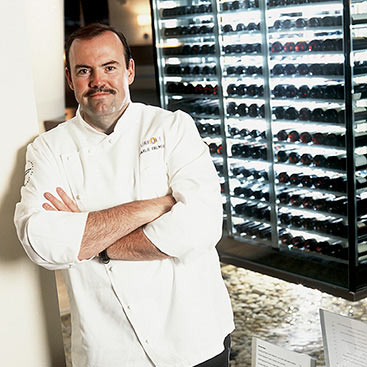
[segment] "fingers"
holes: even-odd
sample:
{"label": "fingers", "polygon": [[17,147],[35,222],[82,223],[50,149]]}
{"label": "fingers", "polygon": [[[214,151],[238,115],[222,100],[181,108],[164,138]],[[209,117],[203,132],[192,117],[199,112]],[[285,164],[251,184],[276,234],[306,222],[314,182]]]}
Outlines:
{"label": "fingers", "polygon": [[44,203],[42,206],[45,210],[50,211],[56,211],[56,209],[49,204],[48,203]]}
{"label": "fingers", "polygon": [[49,201],[53,206],[56,210],[63,211],[70,211],[70,209],[62,202],[49,192],[45,192],[44,195],[45,199]]}
{"label": "fingers", "polygon": [[62,188],[59,187],[55,189],[58,195],[59,195],[65,205],[73,212],[80,212],[80,210],[76,203],[68,196]]}
{"label": "fingers", "polygon": [[49,211],[52,210],[64,211],[73,212],[80,212],[80,210],[76,203],[68,196],[62,188],[58,187],[56,191],[59,196],[61,200],[60,200],[50,193],[48,192],[44,193],[44,197],[50,202],[48,203],[44,203],[42,206],[44,209]]}

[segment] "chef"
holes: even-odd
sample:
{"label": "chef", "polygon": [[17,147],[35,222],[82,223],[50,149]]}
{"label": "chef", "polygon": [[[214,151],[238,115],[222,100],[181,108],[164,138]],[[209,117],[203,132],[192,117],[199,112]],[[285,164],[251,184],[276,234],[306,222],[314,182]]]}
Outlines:
{"label": "chef", "polygon": [[234,328],[230,300],[221,276],[218,257],[215,247],[221,235],[222,209],[218,179],[206,146],[202,141],[190,116],[180,111],[173,113],[159,108],[131,102],[129,88],[135,77],[135,68],[126,39],[122,34],[109,26],[92,24],[78,30],[71,35],[66,48],[66,76],[79,104],[76,117],[43,134],[27,147],[25,178],[20,202],[16,205],[15,220],[18,236],[32,262],[51,270],[62,269],[70,298],[72,329],[72,362],[74,367],[194,367],[228,367],[231,332]]}

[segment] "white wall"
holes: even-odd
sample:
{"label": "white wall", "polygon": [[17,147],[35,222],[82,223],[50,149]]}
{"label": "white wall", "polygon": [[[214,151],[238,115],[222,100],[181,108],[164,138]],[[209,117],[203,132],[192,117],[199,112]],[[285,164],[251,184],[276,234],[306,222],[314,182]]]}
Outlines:
{"label": "white wall", "polygon": [[27,35],[30,45],[30,54],[33,73],[34,87],[40,132],[44,130],[43,121],[57,119],[64,116],[65,107],[64,86],[65,77],[63,72],[64,66],[64,13],[63,0],[29,0],[24,2],[25,6],[25,16],[27,31]]}
{"label": "white wall", "polygon": [[[16,237],[13,221],[14,206],[19,199],[19,190],[23,180],[25,145],[38,134],[38,118],[36,108],[36,96],[31,71],[30,53],[27,48],[29,31],[26,25],[30,11],[25,9],[25,1],[38,7],[38,1],[15,0],[13,1],[0,1],[0,13],[2,17],[0,24],[0,47],[1,51],[0,66],[1,143],[0,148],[1,163],[0,186],[0,349],[0,365],[8,367],[60,367],[65,365],[57,303],[57,297],[53,272],[42,271],[28,260]],[[45,87],[45,92],[42,96],[40,105],[44,105],[46,98],[58,100],[58,108],[49,108],[49,115],[58,115],[63,107],[59,97]],[[46,53],[44,44],[36,48],[42,65],[45,67],[44,72],[49,69],[45,57],[53,52],[53,43],[50,38]],[[42,14],[38,14],[38,22],[43,22],[47,16],[47,2],[43,0]],[[43,35],[47,34],[57,22],[47,19],[47,29],[43,28]],[[58,70],[54,70],[49,76],[49,84],[57,79]],[[49,5],[60,0],[48,0]],[[39,115],[44,113],[40,108]],[[51,15],[56,15],[57,11]]]}

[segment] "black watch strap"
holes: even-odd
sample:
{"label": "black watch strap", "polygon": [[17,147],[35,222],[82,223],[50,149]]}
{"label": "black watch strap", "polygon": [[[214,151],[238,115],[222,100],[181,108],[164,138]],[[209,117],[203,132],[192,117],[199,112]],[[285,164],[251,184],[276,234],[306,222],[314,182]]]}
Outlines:
{"label": "black watch strap", "polygon": [[108,255],[107,254],[107,249],[105,249],[99,254],[100,262],[101,262],[105,264],[108,264],[110,261],[110,259]]}

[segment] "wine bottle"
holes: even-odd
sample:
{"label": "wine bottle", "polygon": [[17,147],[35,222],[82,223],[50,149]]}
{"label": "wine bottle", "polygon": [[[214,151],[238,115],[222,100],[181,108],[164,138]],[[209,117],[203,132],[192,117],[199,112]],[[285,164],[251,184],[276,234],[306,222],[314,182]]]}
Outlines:
{"label": "wine bottle", "polygon": [[279,237],[279,241],[280,239],[281,244],[286,246],[290,245],[293,238],[292,234],[288,232],[286,232],[282,233]]}
{"label": "wine bottle", "polygon": [[296,236],[291,240],[291,244],[292,248],[302,249],[304,248],[305,240],[303,236]]}
{"label": "wine bottle", "polygon": [[285,93],[285,97],[289,98],[293,98],[297,97],[298,91],[298,89],[293,85],[288,85],[286,88]]}
{"label": "wine bottle", "polygon": [[289,176],[289,183],[292,185],[299,186],[297,185],[301,184],[301,180],[302,176],[300,173],[294,173]]}
{"label": "wine bottle", "polygon": [[227,109],[226,107],[228,115],[233,116],[235,116],[237,113],[237,107],[236,103],[232,102],[231,101],[228,105],[227,103]]}
{"label": "wine bottle", "polygon": [[297,96],[301,98],[309,98],[311,93],[310,89],[307,85],[303,85],[299,87],[297,91]]}
{"label": "wine bottle", "polygon": [[303,197],[302,195],[297,193],[290,196],[290,198],[289,203],[293,206],[297,207],[301,206],[301,205],[303,201]]}
{"label": "wine bottle", "polygon": [[315,230],[316,226],[316,219],[313,217],[305,217],[303,223],[304,228],[308,230]]}
{"label": "wine bottle", "polygon": [[313,238],[308,238],[310,239],[305,240],[304,245],[304,251],[307,252],[314,252],[316,248],[317,244],[317,241]]}
{"label": "wine bottle", "polygon": [[307,26],[307,24],[306,20],[302,18],[298,18],[295,22],[295,26],[298,28],[303,28]]}
{"label": "wine bottle", "polygon": [[344,250],[348,250],[343,248],[342,242],[338,241],[340,242],[337,242],[329,243],[327,247],[326,245],[323,250],[323,254],[339,258],[347,258],[347,251]]}
{"label": "wine bottle", "polygon": [[247,75],[253,75],[255,74],[262,75],[262,66],[257,67],[255,66],[251,66],[251,65],[246,68],[245,73]]}
{"label": "wine bottle", "polygon": [[313,201],[313,197],[311,195],[307,195],[303,197],[302,202],[302,206],[306,209],[313,209],[313,205],[314,205]]}
{"label": "wine bottle", "polygon": [[279,200],[280,204],[284,204],[284,205],[289,203],[291,195],[289,194],[293,191],[284,191],[280,193],[277,196],[277,197]]}
{"label": "wine bottle", "polygon": [[258,233],[259,238],[264,238],[270,240],[272,235],[272,230],[271,226],[267,225],[263,225],[263,227],[261,228],[259,228]]}
{"label": "wine bottle", "polygon": [[274,66],[272,70],[272,74],[275,75],[280,75],[284,74],[284,68],[281,64],[278,64],[274,65]]}
{"label": "wine bottle", "polygon": [[235,69],[236,71],[234,72],[238,75],[241,75],[245,73],[246,68],[243,66],[239,66]]}
{"label": "wine bottle", "polygon": [[289,176],[286,172],[283,172],[279,173],[277,177],[280,184],[285,184],[289,183]]}
{"label": "wine bottle", "polygon": [[303,215],[298,215],[292,215],[291,218],[291,225],[298,228],[302,228],[303,227],[304,217]]}
{"label": "wine bottle", "polygon": [[258,171],[255,170],[254,174],[253,172],[253,175],[255,179],[262,179],[266,180],[270,179],[268,177],[268,172],[266,170],[262,170]]}
{"label": "wine bottle", "polygon": [[284,73],[287,75],[292,75],[296,74],[297,70],[295,65],[293,64],[286,64],[284,68]]}
{"label": "wine bottle", "polygon": [[322,41],[318,40],[312,40],[308,45],[308,47],[309,51],[316,52],[322,51],[323,50],[322,45]]}
{"label": "wine bottle", "polygon": [[312,161],[313,163],[312,155],[308,153],[303,153],[300,158],[300,162],[304,165],[311,165]]}
{"label": "wine bottle", "polygon": [[273,112],[277,120],[278,119],[284,119],[285,114],[285,110],[284,107],[275,107],[274,109],[273,107]]}
{"label": "wine bottle", "polygon": [[229,68],[228,66],[226,70],[227,74],[228,75],[232,75],[236,73],[236,68],[232,66],[229,66]]}
{"label": "wine bottle", "polygon": [[229,84],[227,88],[227,92],[229,96],[236,95],[237,93],[237,87],[236,85],[232,83],[233,84]]}
{"label": "wine bottle", "polygon": [[289,129],[288,132],[284,130],[283,129],[284,133],[278,132],[282,134],[286,133],[287,134],[287,138],[285,140],[289,139],[287,140],[290,142],[295,142],[299,141],[299,133],[295,130]]}
{"label": "wine bottle", "polygon": [[246,85],[242,84],[241,84],[237,86],[236,87],[236,94],[240,96],[243,96],[247,94],[248,88]]}
{"label": "wine bottle", "polygon": [[249,108],[245,103],[241,103],[237,108],[237,113],[241,116],[245,116],[250,115],[250,106],[251,108],[252,114],[255,112],[253,112],[254,108],[252,106],[254,105],[249,106]]}
{"label": "wine bottle", "polygon": [[285,95],[285,86],[283,85],[276,85],[273,90],[272,92],[274,96],[274,97],[279,98],[284,97]]}
{"label": "wine bottle", "polygon": [[244,222],[239,224],[235,224],[234,227],[236,231],[238,234],[242,234],[246,233],[247,229],[247,226],[253,223],[252,221],[247,220]]}
{"label": "wine bottle", "polygon": [[313,17],[308,20],[307,25],[310,27],[320,27],[321,25],[321,19],[317,17]]}
{"label": "wine bottle", "polygon": [[298,41],[300,42],[297,42],[294,48],[295,51],[298,52],[304,52],[308,51],[309,48],[307,42],[302,41]]}
{"label": "wine bottle", "polygon": [[307,108],[303,107],[305,108],[301,108],[299,112],[299,119],[302,121],[307,121],[311,120],[312,116],[311,110]]}
{"label": "wine bottle", "polygon": [[296,120],[298,118],[299,114],[297,110],[293,107],[289,107],[285,110],[284,114],[284,118],[287,120]]}
{"label": "wine bottle", "polygon": [[346,197],[344,196],[340,196],[340,197],[330,199],[332,200],[327,200],[327,211],[331,213],[345,215],[347,215],[347,205],[348,201]]}
{"label": "wine bottle", "polygon": [[236,32],[242,32],[247,30],[247,27],[242,23],[238,23],[236,26]]}
{"label": "wine bottle", "polygon": [[291,223],[291,215],[288,213],[281,213],[279,217],[280,223],[284,225],[290,225]]}
{"label": "wine bottle", "polygon": [[300,158],[301,158],[299,154],[296,152],[290,152],[288,158],[289,163],[294,164],[296,164],[300,162]]}
{"label": "wine bottle", "polygon": [[271,46],[271,52],[276,53],[282,52],[283,50],[283,45],[279,42],[278,41],[274,42]]}
{"label": "wine bottle", "polygon": [[223,26],[222,31],[225,33],[233,32],[233,29],[231,24],[227,24]]}
{"label": "wine bottle", "polygon": [[311,64],[309,68],[309,73],[312,75],[323,75],[323,69],[321,65],[317,63],[313,64]]}
{"label": "wine bottle", "polygon": [[293,42],[286,42],[283,47],[284,52],[294,52],[295,50],[295,43]]}
{"label": "wine bottle", "polygon": [[335,39],[327,39],[322,42],[322,51],[341,51],[342,49],[340,41]]}
{"label": "wine bottle", "polygon": [[325,118],[324,110],[320,108],[315,108],[311,113],[311,121],[318,122],[322,122],[326,119]]}

